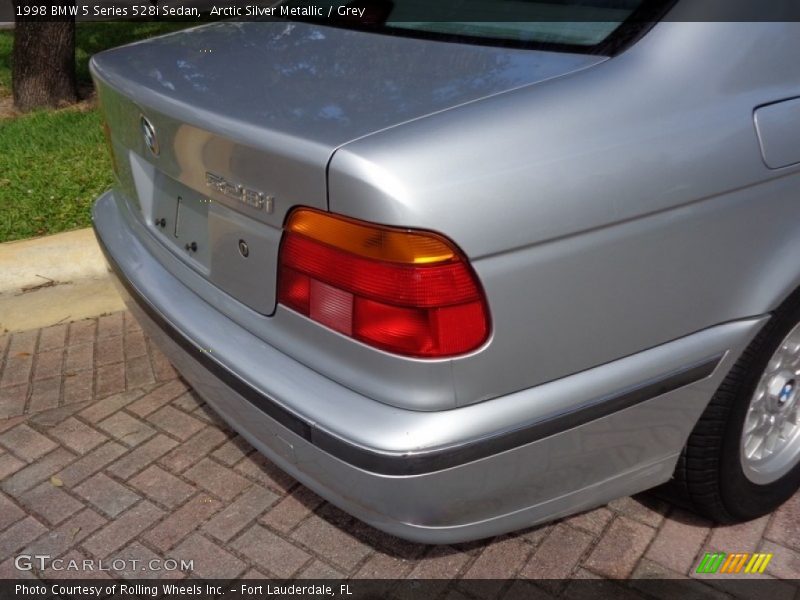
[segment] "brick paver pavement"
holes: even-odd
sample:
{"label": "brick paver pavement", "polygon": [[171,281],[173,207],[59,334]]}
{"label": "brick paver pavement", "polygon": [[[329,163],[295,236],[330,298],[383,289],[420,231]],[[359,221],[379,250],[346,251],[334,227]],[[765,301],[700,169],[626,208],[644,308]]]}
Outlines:
{"label": "brick paver pavement", "polygon": [[[335,508],[273,466],[219,420],[181,379],[126,312],[0,337],[0,577],[19,577],[12,560],[19,554],[42,553],[69,559],[174,558],[194,561],[195,577],[313,577],[516,578],[532,580],[533,586],[500,582],[496,592],[513,597],[560,595],[566,584],[559,578],[691,577],[701,555],[708,550],[775,553],[767,577],[800,579],[800,494],[768,518],[721,528],[647,495],[614,501],[606,507],[546,525],[476,543],[438,547],[413,544],[379,532]],[[443,595],[461,596],[457,581],[443,583]]]}

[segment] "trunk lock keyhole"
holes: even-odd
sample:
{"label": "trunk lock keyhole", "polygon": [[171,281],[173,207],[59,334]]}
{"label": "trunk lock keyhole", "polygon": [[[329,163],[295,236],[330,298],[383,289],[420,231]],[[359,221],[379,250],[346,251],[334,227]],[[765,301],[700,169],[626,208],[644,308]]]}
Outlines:
{"label": "trunk lock keyhole", "polygon": [[242,257],[247,258],[249,255],[249,248],[247,243],[242,239],[240,239],[238,243],[238,245],[239,251]]}

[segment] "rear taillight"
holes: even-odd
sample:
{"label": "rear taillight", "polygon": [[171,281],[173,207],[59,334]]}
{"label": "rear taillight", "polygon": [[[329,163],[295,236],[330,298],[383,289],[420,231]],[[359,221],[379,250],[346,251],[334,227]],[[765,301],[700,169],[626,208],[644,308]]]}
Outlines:
{"label": "rear taillight", "polygon": [[487,338],[489,331],[489,315],[483,292],[474,272],[464,257],[450,241],[435,233],[382,226],[304,208],[292,212],[288,219],[281,245],[278,290],[278,302],[334,330],[372,346],[391,352],[416,357],[437,358],[466,353],[479,347]]}

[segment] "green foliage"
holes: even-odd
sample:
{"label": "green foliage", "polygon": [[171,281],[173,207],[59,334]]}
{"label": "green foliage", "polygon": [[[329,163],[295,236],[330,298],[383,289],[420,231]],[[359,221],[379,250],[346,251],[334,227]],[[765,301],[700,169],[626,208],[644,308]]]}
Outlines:
{"label": "green foliage", "polygon": [[36,112],[14,119],[0,121],[0,242],[59,232],[90,225],[90,203],[112,183],[112,173],[98,111],[61,110]]}
{"label": "green foliage", "polygon": [[[94,199],[111,185],[113,177],[98,110],[63,109],[54,111],[41,111],[9,119],[0,119],[0,242],[59,232],[90,225],[90,206]],[[76,34],[76,68],[79,86],[92,84],[87,63],[92,55],[105,49],[185,28],[197,23],[159,21],[143,22],[79,23]],[[13,39],[13,31],[0,31],[0,100],[11,95],[11,55]]]}

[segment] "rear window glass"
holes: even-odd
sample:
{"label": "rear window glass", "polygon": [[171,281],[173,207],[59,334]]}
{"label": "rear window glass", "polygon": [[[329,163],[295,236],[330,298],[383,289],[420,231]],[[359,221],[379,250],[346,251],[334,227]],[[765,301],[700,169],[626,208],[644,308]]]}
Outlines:
{"label": "rear window glass", "polygon": [[536,42],[554,44],[574,44],[588,46],[593,46],[602,43],[623,21],[608,21],[606,22],[476,22],[390,22],[386,25],[400,28],[465,36],[507,40]]}
{"label": "rear window glass", "polygon": [[[314,3],[332,11],[330,16],[338,26],[378,28],[408,35],[416,34],[471,39],[477,41],[507,43],[515,45],[560,46],[573,50],[598,49],[606,44],[624,28],[626,38],[630,38],[631,30],[646,26],[645,22],[653,17],[656,8],[667,3],[651,0],[363,0],[346,3],[333,1]],[[342,5],[356,10],[366,9],[362,14],[350,11],[349,15],[337,18],[336,13]],[[300,4],[290,1],[285,4]]]}

